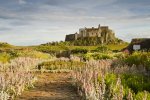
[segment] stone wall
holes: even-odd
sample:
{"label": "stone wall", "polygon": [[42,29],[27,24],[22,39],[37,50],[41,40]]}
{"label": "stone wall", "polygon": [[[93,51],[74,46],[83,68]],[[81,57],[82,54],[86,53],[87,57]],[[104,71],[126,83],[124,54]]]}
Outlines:
{"label": "stone wall", "polygon": [[75,39],[75,34],[68,34],[70,35],[66,35],[65,41],[74,41]]}

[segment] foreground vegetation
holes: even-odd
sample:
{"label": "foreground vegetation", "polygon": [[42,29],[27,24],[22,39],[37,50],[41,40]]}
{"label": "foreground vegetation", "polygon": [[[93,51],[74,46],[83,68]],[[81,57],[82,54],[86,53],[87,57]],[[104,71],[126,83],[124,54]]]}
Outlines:
{"label": "foreground vegetation", "polygon": [[[99,48],[98,51],[100,52],[96,52],[90,53],[90,54],[94,54],[94,59],[92,55],[89,56],[90,59],[86,59],[86,60],[85,64],[80,64],[85,60],[80,59],[80,61],[75,63],[74,63],[69,59],[60,59],[56,61],[47,62],[44,64],[43,62],[43,66],[46,66],[47,69],[51,71],[53,67],[56,70],[61,69],[69,69],[73,68],[72,77],[74,84],[73,84],[77,89],[78,93],[83,99],[90,100],[106,100],[104,99],[113,100],[149,100],[150,98],[150,88],[149,90],[150,84],[150,74],[149,67],[150,63],[149,56],[150,58],[149,52],[136,52],[130,55],[122,53],[114,53],[105,48]],[[90,55],[87,52],[85,55]],[[60,67],[54,67],[55,66],[59,65],[58,66]],[[105,54],[108,56],[103,56]]]}
{"label": "foreground vegetation", "polygon": [[[149,77],[139,73],[134,74],[131,72],[117,72],[123,69],[120,67],[114,68],[118,70],[117,71],[113,71],[111,68],[109,59],[104,61],[88,62],[87,66],[84,69],[75,71],[74,75],[73,73],[75,84],[76,82],[75,86],[79,88],[78,89],[79,94],[87,100],[106,100],[104,99],[113,100],[149,100],[150,98],[150,91],[148,87],[150,86],[150,79]],[[138,71],[140,70],[136,70],[134,71]],[[94,69],[93,67],[94,65]],[[130,67],[129,65],[128,67]]]}
{"label": "foreground vegetation", "polygon": [[[95,46],[70,46],[72,47],[66,46],[47,46],[43,45],[34,47],[16,47],[4,44],[6,45],[1,49],[0,56],[0,100],[4,100],[15,99],[15,97],[20,95],[23,91],[34,87],[34,82],[36,81],[36,77],[34,74],[35,71],[39,70],[43,72],[45,71],[56,72],[65,71],[72,73],[73,86],[77,89],[78,93],[83,99],[88,100],[150,100],[150,52],[135,52],[132,54],[127,54],[120,52],[121,48],[119,46],[118,48],[113,45],[109,45],[103,46],[105,45]],[[59,53],[61,54],[60,50],[70,52],[67,58],[62,55],[58,58],[56,57]]]}
{"label": "foreground vegetation", "polygon": [[33,72],[31,71],[36,69],[38,64],[43,63],[41,62],[46,61],[52,58],[52,56],[51,55],[36,51],[29,49],[13,50],[12,47],[7,48],[7,50],[6,51],[6,46],[3,48],[0,49],[3,50],[0,54],[0,100],[14,100],[17,96],[21,95],[21,94],[23,91],[34,87],[34,82],[36,81],[36,77]]}
{"label": "foreground vegetation", "polygon": [[[49,53],[56,53],[64,51],[81,50],[80,49],[82,50],[91,51],[92,51],[99,47],[103,46],[102,45],[90,46],[76,46],[70,45],[60,44],[62,43],[55,45],[45,45],[35,46],[31,47],[39,51]],[[124,48],[127,47],[128,43],[124,43],[122,44],[109,44],[105,45],[108,49],[116,51],[119,51]]]}
{"label": "foreground vegetation", "polygon": [[29,88],[32,87],[33,87],[33,82],[34,84],[35,79],[34,75],[30,72],[30,69],[37,65],[40,61],[39,59],[35,59],[26,57],[18,57],[20,58],[16,58],[10,61],[10,63],[2,64],[1,62],[0,67],[0,100],[10,100],[15,99],[16,96],[21,95],[21,94],[24,90]]}

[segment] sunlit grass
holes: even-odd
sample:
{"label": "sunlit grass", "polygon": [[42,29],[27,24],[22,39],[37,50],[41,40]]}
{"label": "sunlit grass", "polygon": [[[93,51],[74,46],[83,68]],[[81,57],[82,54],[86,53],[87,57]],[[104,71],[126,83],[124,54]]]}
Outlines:
{"label": "sunlit grass", "polygon": [[128,46],[128,44],[126,43],[122,44],[109,44],[105,46],[112,50],[120,50]]}

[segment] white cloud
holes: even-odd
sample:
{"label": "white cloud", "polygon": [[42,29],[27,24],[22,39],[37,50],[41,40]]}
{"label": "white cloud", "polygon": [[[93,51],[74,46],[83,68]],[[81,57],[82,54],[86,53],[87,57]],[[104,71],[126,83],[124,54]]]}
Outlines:
{"label": "white cloud", "polygon": [[[121,0],[111,0],[107,1],[101,0],[82,0],[84,1],[78,0],[43,0],[28,0],[28,2],[25,0],[17,0],[17,5],[13,2],[7,2],[5,1],[4,0],[2,4],[0,0],[0,24],[1,22],[0,29],[0,41],[7,41],[14,44],[21,45],[27,45],[51,41],[55,41],[64,40],[66,34],[70,34],[76,32],[78,32],[78,29],[84,27],[97,27],[99,23],[100,24],[103,25],[107,25],[116,32],[117,37],[130,41],[130,39],[138,36],[143,37],[148,37],[150,32],[149,28],[150,26],[150,21],[149,17],[150,17],[149,13],[142,11],[136,12],[136,13],[132,10],[136,10],[137,6],[139,9],[143,8],[147,9],[147,6],[139,6],[139,3],[137,4],[128,3],[129,0],[125,1],[123,1],[127,3],[123,3],[121,2],[119,3],[117,2]],[[142,35],[138,35],[138,33],[143,33]],[[46,1],[50,2],[46,4]],[[135,6],[136,8],[133,7]]]}
{"label": "white cloud", "polygon": [[24,0],[18,0],[18,3],[21,4],[25,4],[28,3]]}

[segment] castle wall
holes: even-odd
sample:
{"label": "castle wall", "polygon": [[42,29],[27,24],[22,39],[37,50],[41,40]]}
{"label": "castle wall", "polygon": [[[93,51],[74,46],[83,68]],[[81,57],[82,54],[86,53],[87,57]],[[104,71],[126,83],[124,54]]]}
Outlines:
{"label": "castle wall", "polygon": [[81,39],[87,37],[100,37],[102,43],[107,43],[113,41],[115,41],[115,35],[113,31],[108,28],[110,27],[106,26],[100,26],[99,24],[98,28],[93,28],[95,27],[89,28],[85,28],[87,27],[79,29],[79,34],[75,33],[75,34],[66,35],[66,37],[65,41],[73,41],[79,39]]}
{"label": "castle wall", "polygon": [[81,37],[79,38],[83,38],[86,37],[86,32],[85,28],[81,28],[80,30],[79,28],[79,33]]}
{"label": "castle wall", "polygon": [[101,32],[102,32],[100,28],[98,28],[97,37],[101,37]]}
{"label": "castle wall", "polygon": [[76,39],[76,35],[74,34],[68,34],[70,35],[66,35],[65,41],[74,41]]}
{"label": "castle wall", "polygon": [[95,29],[90,28],[92,29],[87,29],[87,33],[89,37],[94,37],[98,36],[98,29],[99,28]]}
{"label": "castle wall", "polygon": [[101,26],[100,29],[103,30],[109,30],[109,27],[107,26]]}

